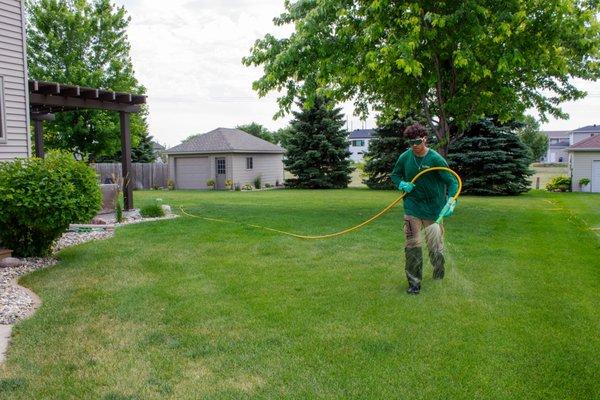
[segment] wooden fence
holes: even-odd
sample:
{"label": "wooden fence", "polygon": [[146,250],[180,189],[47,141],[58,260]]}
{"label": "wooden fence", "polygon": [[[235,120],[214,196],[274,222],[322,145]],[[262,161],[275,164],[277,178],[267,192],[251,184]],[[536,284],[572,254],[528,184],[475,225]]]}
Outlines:
{"label": "wooden fence", "polygon": [[[167,182],[169,178],[168,164],[162,163],[132,163],[132,181],[134,189],[141,189],[162,188],[167,186]],[[99,173],[100,183],[106,183],[114,177],[122,178],[122,170],[121,163],[98,163],[90,165]]]}

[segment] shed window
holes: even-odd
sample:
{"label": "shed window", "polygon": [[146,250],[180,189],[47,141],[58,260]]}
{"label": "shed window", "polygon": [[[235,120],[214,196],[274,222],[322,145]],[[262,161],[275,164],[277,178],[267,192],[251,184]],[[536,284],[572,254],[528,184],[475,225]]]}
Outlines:
{"label": "shed window", "polygon": [[226,166],[225,159],[217,159],[217,174],[225,174],[226,172]]}
{"label": "shed window", "polygon": [[253,169],[253,157],[247,157],[246,160],[246,169]]}
{"label": "shed window", "polygon": [[6,133],[5,112],[4,89],[4,81],[2,76],[0,76],[0,143],[6,141]]}

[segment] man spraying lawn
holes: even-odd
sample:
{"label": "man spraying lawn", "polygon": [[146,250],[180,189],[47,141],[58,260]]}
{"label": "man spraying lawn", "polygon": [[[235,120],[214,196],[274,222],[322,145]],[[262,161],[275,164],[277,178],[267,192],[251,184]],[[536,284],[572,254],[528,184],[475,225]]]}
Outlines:
{"label": "man spraying lawn", "polygon": [[416,294],[420,292],[422,276],[423,263],[421,231],[424,231],[430,259],[433,267],[433,279],[443,279],[445,268],[442,218],[451,216],[456,202],[453,198],[458,190],[458,183],[455,177],[447,171],[436,171],[422,176],[415,185],[410,182],[420,171],[433,167],[448,167],[447,163],[443,157],[434,150],[427,147],[427,131],[423,126],[417,123],[408,127],[404,133],[408,141],[410,148],[400,155],[391,174],[391,178],[397,188],[407,194],[404,198],[404,231],[406,240],[405,249],[405,269],[409,286],[406,293]]}

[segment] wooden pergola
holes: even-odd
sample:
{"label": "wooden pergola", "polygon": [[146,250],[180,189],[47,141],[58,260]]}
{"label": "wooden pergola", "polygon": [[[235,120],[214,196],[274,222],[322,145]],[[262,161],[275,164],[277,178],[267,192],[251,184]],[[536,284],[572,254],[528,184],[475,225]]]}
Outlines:
{"label": "wooden pergola", "polygon": [[131,159],[130,114],[140,112],[142,104],[146,104],[146,96],[123,93],[100,89],[49,82],[29,80],[29,103],[31,120],[33,121],[35,130],[35,145],[37,157],[44,157],[43,128],[43,121],[54,120],[54,113],[77,110],[92,109],[105,110],[119,112],[120,118],[124,209],[130,211],[133,207],[133,190],[130,179],[132,170]]}

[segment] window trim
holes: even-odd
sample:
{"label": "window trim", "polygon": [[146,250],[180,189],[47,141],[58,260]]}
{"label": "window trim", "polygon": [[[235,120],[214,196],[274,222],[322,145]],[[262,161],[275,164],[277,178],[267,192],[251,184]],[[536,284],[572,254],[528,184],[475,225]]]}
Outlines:
{"label": "window trim", "polygon": [[[253,157],[246,157],[246,170],[253,170]],[[249,166],[250,164],[250,168]]]}
{"label": "window trim", "polygon": [[5,108],[6,110],[5,96],[5,92],[4,77],[0,75],[0,143],[4,144],[7,142],[6,121],[6,115]]}

